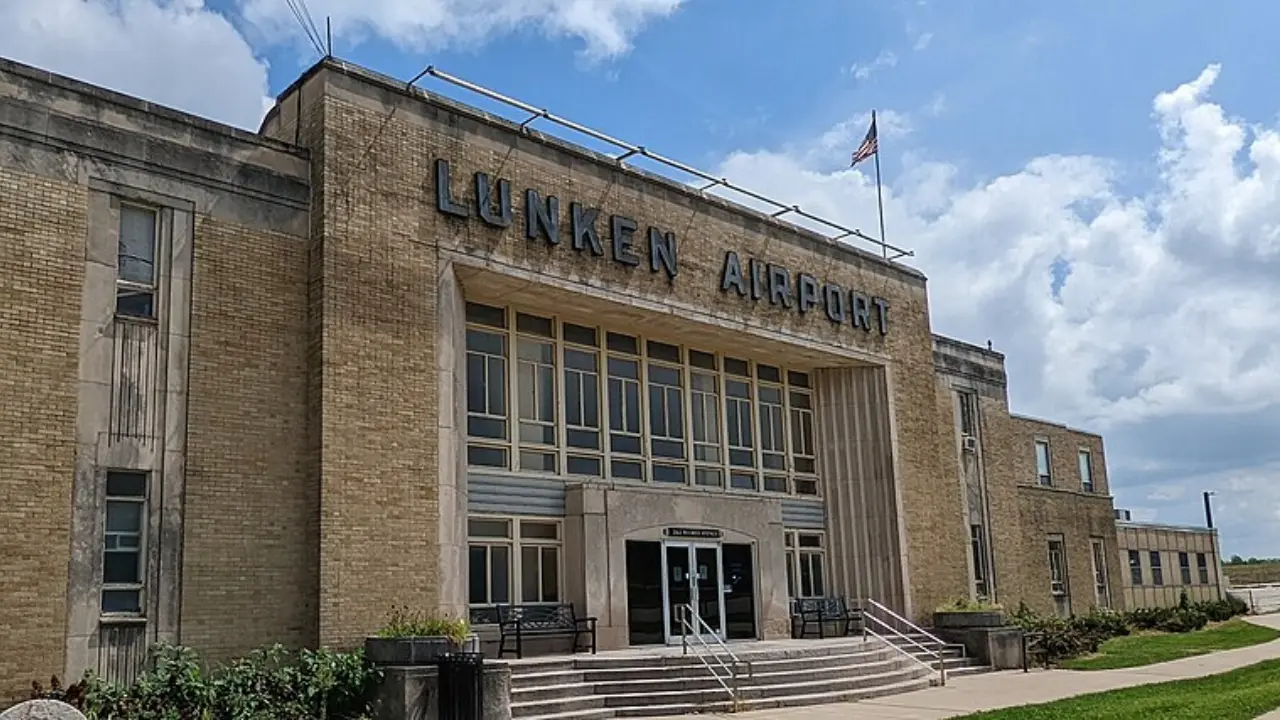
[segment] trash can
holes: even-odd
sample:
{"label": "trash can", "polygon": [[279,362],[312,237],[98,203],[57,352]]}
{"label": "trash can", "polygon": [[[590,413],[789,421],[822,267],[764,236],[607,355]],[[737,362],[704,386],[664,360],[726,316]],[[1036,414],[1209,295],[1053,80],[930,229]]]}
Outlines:
{"label": "trash can", "polygon": [[439,720],[482,720],[483,710],[483,655],[479,653],[448,653],[440,656],[438,663],[439,693]]}

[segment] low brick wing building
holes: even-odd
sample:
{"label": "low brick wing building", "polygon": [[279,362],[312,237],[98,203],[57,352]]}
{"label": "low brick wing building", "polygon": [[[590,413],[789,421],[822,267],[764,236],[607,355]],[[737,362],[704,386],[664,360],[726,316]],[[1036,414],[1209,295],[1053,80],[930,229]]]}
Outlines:
{"label": "low brick wing building", "polygon": [[154,642],[182,642],[219,661],[267,644],[354,647],[398,605],[468,617],[482,632],[508,605],[567,604],[599,620],[602,649],[672,641],[681,607],[729,641],[786,637],[793,598],[869,598],[925,623],[937,604],[973,596],[1065,614],[1135,601],[1114,579],[1122,564],[1100,437],[1009,414],[1002,355],[932,334],[924,275],[878,252],[869,252],[353,65],[326,59],[289,87],[254,135],[13,63],[0,63],[0,256],[5,260],[3,358],[10,370],[0,388],[0,552],[1,602],[0,692],[12,699],[34,679],[93,670],[127,680]]}

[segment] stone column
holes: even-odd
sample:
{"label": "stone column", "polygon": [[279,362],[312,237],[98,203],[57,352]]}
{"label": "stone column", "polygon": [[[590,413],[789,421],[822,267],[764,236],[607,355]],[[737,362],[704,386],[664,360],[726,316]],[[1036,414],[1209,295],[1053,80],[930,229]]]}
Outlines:
{"label": "stone column", "polygon": [[467,548],[467,474],[465,453],[466,393],[465,302],[461,286],[457,280],[452,263],[444,262],[439,270],[438,290],[437,363],[439,401],[438,426],[438,493],[440,512],[438,535],[440,558],[440,611],[454,617],[466,617],[468,607]]}

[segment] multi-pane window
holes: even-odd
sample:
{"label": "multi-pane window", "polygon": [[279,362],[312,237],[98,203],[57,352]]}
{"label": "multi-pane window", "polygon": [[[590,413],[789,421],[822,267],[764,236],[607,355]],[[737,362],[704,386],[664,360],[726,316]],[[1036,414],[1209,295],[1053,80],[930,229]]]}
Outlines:
{"label": "multi-pane window", "polygon": [[753,429],[753,392],[748,361],[732,358],[724,358],[725,370],[726,418],[731,487],[752,490],[757,489],[755,440]]}
{"label": "multi-pane window", "polygon": [[724,483],[722,465],[724,456],[721,444],[721,398],[719,390],[718,358],[713,354],[692,350],[690,354],[691,417],[692,423],[693,457],[695,464],[695,484],[712,487],[722,487]]}
{"label": "multi-pane window", "polygon": [[1085,492],[1094,492],[1094,484],[1092,471],[1091,452],[1083,449],[1078,451],[1078,464],[1082,490]]}
{"label": "multi-pane window", "polygon": [[1048,542],[1049,563],[1051,580],[1051,593],[1056,596],[1068,594],[1066,562],[1065,558],[1064,541],[1060,538],[1051,538]]}
{"label": "multi-pane window", "polygon": [[1182,585],[1192,585],[1192,578],[1189,553],[1185,552],[1179,552],[1178,555],[1180,580]]}
{"label": "multi-pane window", "polygon": [[156,260],[158,220],[157,213],[152,209],[122,203],[120,207],[116,293],[116,311],[117,315],[151,319],[155,317],[156,277]]}
{"label": "multi-pane window", "polygon": [[1049,444],[1047,440],[1036,440],[1035,445],[1036,460],[1038,479],[1038,483],[1043,486],[1052,486],[1051,468],[1050,461]]}
{"label": "multi-pane window", "polygon": [[625,333],[613,332],[512,309],[467,302],[467,459],[472,467],[629,481],[819,496],[820,490],[816,459],[815,403],[810,374]]}
{"label": "multi-pane window", "polygon": [[818,532],[787,531],[785,537],[787,560],[786,570],[789,596],[795,598],[825,597],[825,544],[823,534]]}
{"label": "multi-pane window", "polygon": [[507,392],[507,319],[505,310],[471,303],[466,306],[468,326],[466,332],[467,378],[467,405],[468,461],[470,465],[503,468],[508,467]]}
{"label": "multi-pane window", "polygon": [[646,350],[649,361],[647,371],[649,412],[650,449],[653,458],[652,475],[655,482],[683,484],[687,482],[687,466],[685,462],[685,423],[682,361],[680,347],[651,340],[647,342]]}
{"label": "multi-pane window", "polygon": [[786,439],[784,400],[781,370],[774,366],[756,364],[758,402],[759,433],[761,449],[761,466],[764,471],[763,490],[784,493],[788,491]]}
{"label": "multi-pane window", "polygon": [[603,476],[600,399],[600,360],[598,350],[599,339],[596,329],[572,324],[564,324],[563,329],[565,346],[563,350],[566,440],[567,449],[566,470],[567,474],[597,477]]}
{"label": "multi-pane window", "polygon": [[106,475],[105,502],[105,527],[103,551],[101,609],[105,614],[141,614],[143,609],[145,581],[145,539],[148,477],[146,473],[110,471]]}
{"label": "multi-pane window", "polygon": [[1134,586],[1141,586],[1143,583],[1143,575],[1141,563],[1141,556],[1139,551],[1131,550],[1128,553],[1128,559],[1131,578],[1131,584]]}
{"label": "multi-pane window", "polygon": [[1206,553],[1197,553],[1198,580],[1200,584],[1209,584],[1210,581]]}
{"label": "multi-pane window", "polygon": [[983,526],[974,523],[971,527],[971,548],[975,588],[975,593],[978,598],[988,598],[990,592],[988,575],[986,547]]}
{"label": "multi-pane window", "polygon": [[607,362],[609,419],[609,447],[612,454],[611,475],[614,479],[635,480],[644,480],[641,394],[641,362],[639,358],[639,341],[635,337],[611,332],[607,334],[607,345],[610,352]]}
{"label": "multi-pane window", "polygon": [[469,599],[473,623],[496,622],[496,606],[507,604],[559,603],[562,598],[562,526],[559,520],[542,519],[488,517],[475,516],[468,519],[468,555]]}
{"label": "multi-pane window", "polygon": [[976,437],[977,433],[977,417],[975,400],[973,392],[961,391],[957,393],[959,401],[961,434],[965,436]]}
{"label": "multi-pane window", "polygon": [[516,389],[518,417],[519,470],[556,472],[558,468],[557,429],[556,351],[554,326],[551,319],[520,313],[516,313],[517,340]]}
{"label": "multi-pane window", "polygon": [[816,458],[814,436],[814,404],[808,374],[792,371],[788,373],[790,417],[792,444],[791,449],[794,474],[794,493],[805,495],[816,495],[818,491],[816,475]]}
{"label": "multi-pane window", "polygon": [[1099,538],[1091,538],[1091,544],[1092,558],[1097,606],[1105,608],[1110,606],[1107,567],[1105,556],[1105,545],[1103,540]]}
{"label": "multi-pane window", "polygon": [[1163,586],[1163,578],[1161,562],[1161,556],[1159,551],[1150,551],[1149,556],[1152,579],[1152,584],[1156,586]]}

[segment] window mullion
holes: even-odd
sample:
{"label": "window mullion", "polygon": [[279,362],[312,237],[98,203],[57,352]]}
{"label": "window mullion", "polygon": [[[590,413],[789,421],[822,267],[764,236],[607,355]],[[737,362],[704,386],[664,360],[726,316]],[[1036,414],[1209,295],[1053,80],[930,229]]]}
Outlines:
{"label": "window mullion", "polygon": [[505,328],[505,350],[504,357],[506,393],[505,404],[505,416],[508,456],[507,469],[513,471],[519,469],[519,387],[518,383],[519,365],[518,339],[515,330],[515,312],[510,308],[504,306]]}

